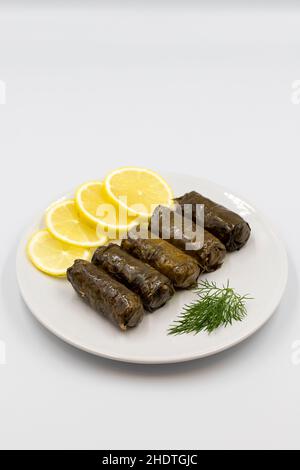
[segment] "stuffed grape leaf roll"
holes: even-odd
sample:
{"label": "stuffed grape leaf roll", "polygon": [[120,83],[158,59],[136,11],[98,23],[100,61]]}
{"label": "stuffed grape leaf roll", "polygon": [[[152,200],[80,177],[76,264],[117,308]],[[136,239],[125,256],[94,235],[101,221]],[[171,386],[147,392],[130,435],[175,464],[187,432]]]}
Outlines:
{"label": "stuffed grape leaf roll", "polygon": [[[163,233],[163,226],[166,221],[169,227],[168,236],[168,241],[173,245],[189,254],[197,259],[201,272],[212,272],[219,268],[223,263],[226,253],[226,249],[222,242],[208,231],[200,227],[193,222],[189,224],[179,208],[179,214],[176,208],[172,209],[162,206],[158,206],[155,210],[150,221],[149,229],[156,234],[162,237]],[[198,246],[198,234],[202,229],[202,243]],[[193,249],[189,248],[193,245]]]}
{"label": "stuffed grape leaf roll", "polygon": [[125,330],[129,327],[134,327],[142,320],[144,313],[143,306],[140,297],[110,276],[102,269],[87,261],[83,260],[76,260],[73,265],[67,271],[67,277],[75,290],[80,296],[84,300],[98,312],[111,320],[123,330]]}
{"label": "stuffed grape leaf roll", "polygon": [[163,306],[173,295],[175,291],[170,279],[149,265],[140,260],[135,258],[124,250],[117,244],[112,243],[107,246],[99,247],[95,252],[93,256],[92,261],[95,265],[100,266],[111,275],[130,289],[140,296],[145,308],[151,312]]}
{"label": "stuffed grape leaf roll", "polygon": [[196,204],[204,204],[204,228],[211,233],[221,241],[229,252],[235,251],[241,249],[247,242],[250,236],[251,230],[249,225],[241,216],[230,210],[205,197],[195,191],[191,191],[178,198],[174,201],[182,206],[185,204],[193,204],[193,221],[196,222]]}
{"label": "stuffed grape leaf roll", "polygon": [[180,288],[188,288],[194,286],[200,273],[200,267],[195,259],[172,245],[165,240],[155,238],[151,238],[151,234],[149,233],[147,238],[142,238],[135,233],[129,231],[128,238],[122,240],[121,247],[135,257],[147,263],[170,279],[175,287]]}

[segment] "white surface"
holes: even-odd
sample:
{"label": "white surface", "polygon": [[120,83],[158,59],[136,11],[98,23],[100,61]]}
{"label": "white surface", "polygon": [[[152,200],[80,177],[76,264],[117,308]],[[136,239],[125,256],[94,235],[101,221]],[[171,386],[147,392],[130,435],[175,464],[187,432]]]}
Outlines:
{"label": "white surface", "polygon": [[[196,8],[194,2],[184,2],[185,7],[162,5],[147,9],[132,4],[96,10],[91,2],[87,8],[54,6],[0,9],[0,76],[7,84],[7,104],[0,107],[1,205],[1,259],[0,340],[6,344],[6,365],[0,365],[0,446],[7,448],[266,448],[299,448],[300,404],[299,400],[300,370],[293,345],[300,337],[299,292],[299,210],[299,140],[300,106],[291,105],[291,83],[300,77],[300,13],[285,1],[282,7],[246,9],[216,5],[214,10]],[[117,363],[85,354],[55,338],[36,322],[26,308],[17,290],[15,267],[16,247],[22,232],[35,213],[48,205],[53,196],[122,164],[135,164],[205,176],[241,194],[268,215],[285,241],[289,256],[289,278],[286,293],[276,314],[261,331],[240,345],[214,357],[177,365],[144,367]]]}
{"label": "white surface", "polygon": [[167,335],[167,331],[181,313],[184,307],[196,298],[192,291],[186,290],[179,291],[166,305],[152,314],[147,314],[137,328],[128,330],[125,334],[83,302],[74,291],[66,279],[52,278],[39,272],[28,259],[26,248],[29,237],[39,229],[44,227],[44,214],[40,215],[26,232],[22,239],[18,248],[16,269],[19,286],[24,300],[36,318],[48,329],[66,342],[83,350],[99,356],[126,362],[146,364],[161,364],[181,362],[209,356],[225,350],[243,341],[264,325],[274,312],[280,302],[286,285],[288,272],[285,248],[267,222],[266,217],[238,196],[231,193],[229,189],[223,188],[205,179],[171,173],[161,174],[171,187],[175,195],[179,196],[191,190],[197,190],[245,218],[251,226],[252,234],[245,248],[236,253],[228,254],[221,269],[202,278],[214,281],[219,286],[226,285],[229,279],[231,284],[240,294],[251,296],[252,300],[247,302],[248,316],[241,322],[235,322],[231,327],[220,328],[211,335],[206,333],[175,336]]}

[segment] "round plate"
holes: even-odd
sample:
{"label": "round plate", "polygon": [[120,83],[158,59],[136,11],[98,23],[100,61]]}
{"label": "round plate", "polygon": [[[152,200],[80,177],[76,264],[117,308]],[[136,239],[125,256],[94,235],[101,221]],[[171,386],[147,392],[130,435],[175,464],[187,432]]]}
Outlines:
{"label": "round plate", "polygon": [[195,190],[237,212],[248,221],[252,229],[250,240],[242,250],[227,255],[223,267],[217,271],[206,276],[207,279],[216,281],[218,285],[225,284],[229,279],[231,285],[241,294],[250,294],[254,299],[248,302],[248,315],[244,321],[235,323],[227,328],[220,328],[211,334],[201,333],[197,335],[189,334],[178,336],[167,336],[167,329],[181,311],[184,305],[195,299],[195,294],[190,291],[176,292],[175,296],[162,308],[151,314],[146,314],[144,319],[138,327],[123,332],[84,303],[80,299],[66,279],[52,278],[36,270],[27,258],[25,248],[29,235],[41,225],[42,215],[28,231],[20,243],[17,256],[17,275],[22,296],[35,317],[49,330],[60,338],[76,347],[94,354],[120,361],[149,364],[182,362],[211,355],[233,346],[247,338],[260,328],[273,314],[283,294],[287,279],[287,259],[284,247],[263,215],[230,191],[204,179],[195,177],[171,174],[162,174],[174,189],[174,194],[179,196],[188,191]]}

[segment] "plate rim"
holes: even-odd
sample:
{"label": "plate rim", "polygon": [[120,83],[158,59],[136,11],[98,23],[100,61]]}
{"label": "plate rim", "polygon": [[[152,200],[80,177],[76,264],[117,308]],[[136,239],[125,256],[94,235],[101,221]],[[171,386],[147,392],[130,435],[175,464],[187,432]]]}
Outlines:
{"label": "plate rim", "polygon": [[[28,228],[35,223],[36,220],[42,217],[40,211],[23,232],[19,240],[16,256],[16,273],[18,285],[21,295],[28,309],[37,321],[45,328],[61,340],[75,348],[96,356],[115,361],[126,363],[149,365],[168,364],[181,363],[204,358],[218,354],[239,344],[254,334],[266,324],[275,313],[281,301],[287,285],[288,277],[288,261],[287,252],[283,241],[278,234],[272,223],[263,213],[241,196],[231,192],[227,188],[204,177],[187,174],[179,174],[175,172],[161,172],[178,177],[182,176],[202,180],[215,187],[223,193],[231,194],[237,197],[250,208],[259,218],[268,231],[271,232],[276,242],[282,265],[281,273],[281,283],[280,290],[277,294],[276,298],[269,308],[269,312],[262,322],[228,344],[224,344],[216,348],[212,351],[179,354],[178,356],[150,357],[142,357],[113,353],[100,352],[81,343],[74,341],[51,326],[47,324],[39,314],[32,308],[25,292],[23,288],[18,267],[23,253],[25,237],[28,233]],[[58,199],[65,198],[68,193]]]}

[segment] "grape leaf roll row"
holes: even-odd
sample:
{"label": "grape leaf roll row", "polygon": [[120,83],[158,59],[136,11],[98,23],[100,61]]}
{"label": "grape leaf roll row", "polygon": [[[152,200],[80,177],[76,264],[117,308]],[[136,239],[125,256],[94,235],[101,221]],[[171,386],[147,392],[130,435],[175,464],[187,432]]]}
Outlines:
{"label": "grape leaf roll row", "polygon": [[164,305],[174,294],[174,288],[170,279],[149,265],[135,258],[121,248],[116,244],[112,243],[107,246],[100,247],[95,252],[93,256],[92,261],[95,265],[100,266],[116,279],[140,296],[146,310],[153,311]]}
{"label": "grape leaf roll row", "polygon": [[[239,250],[249,239],[251,230],[249,224],[239,215],[193,191],[175,199],[176,204],[174,208],[158,206],[146,226],[149,231],[144,237],[135,229],[130,231],[122,241],[120,246],[114,243],[96,249],[91,262],[77,259],[67,271],[67,277],[78,295],[98,312],[111,320],[123,330],[137,326],[144,316],[144,309],[151,312],[161,307],[172,298],[176,289],[190,288],[196,285],[198,277],[202,273],[214,271],[222,265],[227,251]],[[175,216],[186,204],[192,204],[191,223],[187,224],[183,214],[179,220]],[[196,219],[196,207],[199,203],[204,205],[204,226],[199,225]],[[164,240],[165,219],[168,218],[168,240]],[[200,226],[202,231],[201,243],[199,243],[197,232]]]}
{"label": "grape leaf roll row", "polygon": [[200,272],[197,262],[191,257],[164,240],[156,239],[145,239],[135,238],[129,232],[128,239],[122,241],[122,247],[112,243],[107,246],[99,247],[95,252],[91,262],[83,260],[76,260],[72,267],[67,270],[67,277],[78,295],[98,312],[111,320],[123,330],[137,325],[142,319],[144,315],[144,308],[151,312],[161,307],[173,296],[175,291],[174,287],[185,288],[195,285]]}

